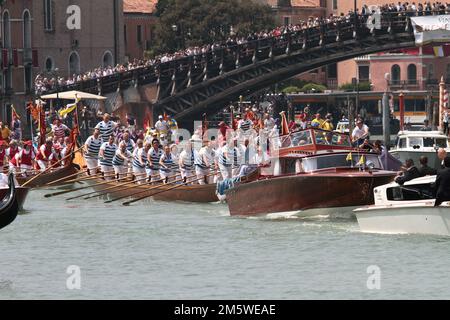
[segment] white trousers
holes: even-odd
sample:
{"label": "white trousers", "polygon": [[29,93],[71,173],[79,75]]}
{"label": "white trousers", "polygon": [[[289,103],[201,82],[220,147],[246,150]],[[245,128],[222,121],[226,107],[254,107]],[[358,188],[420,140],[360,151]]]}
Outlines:
{"label": "white trousers", "polygon": [[101,172],[104,174],[105,178],[105,180],[109,181],[114,179],[113,175],[114,171],[114,168],[111,166],[100,165]]}
{"label": "white trousers", "polygon": [[232,177],[233,171],[231,166],[228,167],[221,164],[219,164],[219,167],[223,180],[227,179],[231,179]]}
{"label": "white trousers", "polygon": [[98,159],[92,158],[88,158],[86,157],[85,159],[87,167],[89,170],[91,174],[95,174],[98,167],[99,166]]}
{"label": "white trousers", "polygon": [[180,169],[181,178],[184,179],[185,177],[189,179],[191,177],[194,175],[194,171],[191,169],[189,170],[181,168]]}
{"label": "white trousers", "polygon": [[119,176],[119,179],[121,179],[125,178],[128,172],[128,166],[124,165],[120,166],[115,166],[115,165],[113,166],[116,177]]}
{"label": "white trousers", "polygon": [[[213,178],[212,176],[206,177],[206,176],[210,174],[210,169],[203,169],[198,166],[197,165],[195,169],[197,178],[198,180],[199,178],[198,183],[201,185],[209,184],[211,183]],[[205,180],[206,178],[206,182]]]}
{"label": "white trousers", "polygon": [[132,168],[134,176],[135,176],[135,180],[136,180],[138,184],[144,184],[145,182],[145,180],[148,176],[145,168],[141,168],[133,166]]}
{"label": "white trousers", "polygon": [[37,162],[41,171],[45,171],[48,165],[48,161],[38,160],[37,161]]}
{"label": "white trousers", "polygon": [[146,170],[147,172],[147,176],[150,177],[151,177],[151,182],[155,182],[162,179],[162,177],[160,177],[160,170],[152,169],[147,168]]}
{"label": "white trousers", "polygon": [[163,183],[164,182],[165,184],[165,179],[168,178],[167,181],[167,182],[171,182],[172,178],[173,178],[173,174],[172,171],[167,171],[159,170],[159,172],[161,179],[164,179]]}

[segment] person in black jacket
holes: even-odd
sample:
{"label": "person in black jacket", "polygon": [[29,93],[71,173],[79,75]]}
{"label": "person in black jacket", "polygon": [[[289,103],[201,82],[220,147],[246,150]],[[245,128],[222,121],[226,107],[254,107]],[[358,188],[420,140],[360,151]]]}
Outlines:
{"label": "person in black jacket", "polygon": [[428,158],[425,156],[421,156],[419,160],[421,165],[421,166],[419,169],[420,174],[421,176],[436,175],[437,171],[437,170],[428,166]]}
{"label": "person in black jacket", "polygon": [[450,201],[450,158],[446,157],[444,160],[444,164],[445,168],[438,171],[435,185],[436,189],[436,199],[435,206],[439,206],[441,204],[446,201]]}
{"label": "person in black jacket", "polygon": [[399,185],[403,185],[406,182],[420,177],[421,176],[419,171],[417,167],[414,165],[414,161],[411,159],[407,159],[403,168],[402,166],[403,172],[403,173],[395,178],[395,182],[399,184]]}

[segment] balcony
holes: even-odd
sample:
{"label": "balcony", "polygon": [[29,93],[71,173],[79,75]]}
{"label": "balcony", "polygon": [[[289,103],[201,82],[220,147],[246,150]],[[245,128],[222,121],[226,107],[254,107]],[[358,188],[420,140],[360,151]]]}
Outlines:
{"label": "balcony", "polygon": [[419,90],[420,88],[420,82],[416,79],[410,79],[408,80],[393,80],[389,81],[389,88],[392,90]]}

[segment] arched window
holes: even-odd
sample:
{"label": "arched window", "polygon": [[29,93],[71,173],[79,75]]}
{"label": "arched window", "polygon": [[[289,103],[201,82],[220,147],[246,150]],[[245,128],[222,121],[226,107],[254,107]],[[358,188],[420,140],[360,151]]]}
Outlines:
{"label": "arched window", "polygon": [[30,12],[27,10],[25,10],[23,14],[23,44],[24,48],[28,49],[31,48],[31,21]]}
{"label": "arched window", "polygon": [[407,72],[408,80],[408,84],[410,84],[415,85],[417,82],[417,68],[415,64],[410,64],[408,67]]}
{"label": "arched window", "polygon": [[103,67],[106,67],[113,66],[113,57],[110,51],[106,51],[103,56],[103,59],[102,63]]}
{"label": "arched window", "polygon": [[4,47],[6,48],[10,48],[11,46],[11,37],[10,20],[10,16],[8,11],[5,11],[3,15],[3,37]]}
{"label": "arched window", "polygon": [[53,29],[53,5],[52,0],[44,0],[44,29],[47,31],[52,31]]}
{"label": "arched window", "polygon": [[46,61],[45,62],[45,69],[48,73],[49,72],[54,70],[54,63],[52,58],[51,57],[47,57]]}
{"label": "arched window", "polygon": [[73,74],[77,74],[77,76],[80,72],[80,59],[78,53],[74,51],[74,52],[71,53],[69,57],[69,76],[72,76]]}
{"label": "arched window", "polygon": [[396,64],[392,66],[391,71],[391,76],[392,84],[396,85],[400,84],[401,77],[400,72],[401,74],[401,70],[399,66],[399,65]]}

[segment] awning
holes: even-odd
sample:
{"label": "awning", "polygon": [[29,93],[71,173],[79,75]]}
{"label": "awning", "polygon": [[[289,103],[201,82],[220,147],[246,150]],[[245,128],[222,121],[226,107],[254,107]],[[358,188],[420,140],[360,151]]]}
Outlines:
{"label": "awning", "polygon": [[105,100],[108,98],[101,96],[97,95],[79,91],[67,91],[65,92],[59,92],[57,95],[56,93],[42,96],[41,98],[45,100],[56,99],[60,99],[75,100],[76,98],[90,100]]}

